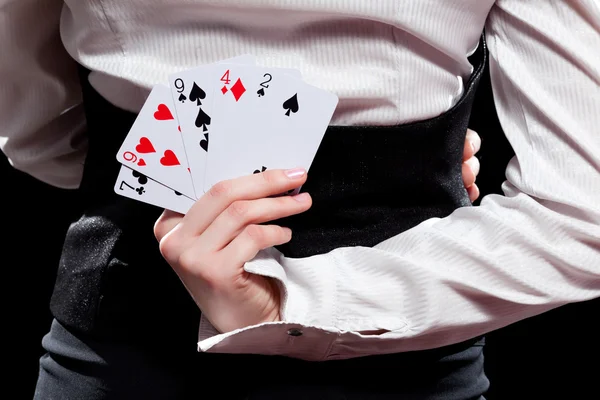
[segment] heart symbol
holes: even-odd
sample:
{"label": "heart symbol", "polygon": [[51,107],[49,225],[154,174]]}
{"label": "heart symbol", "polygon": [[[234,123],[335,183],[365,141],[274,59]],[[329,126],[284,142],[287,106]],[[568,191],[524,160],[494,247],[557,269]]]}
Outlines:
{"label": "heart symbol", "polygon": [[154,114],[154,118],[158,120],[167,120],[174,119],[172,114],[169,109],[166,105],[161,103],[160,105],[159,103],[157,110]]}
{"label": "heart symbol", "polygon": [[136,151],[140,153],[151,153],[156,152],[156,151],[153,146],[149,139],[145,137],[141,137],[139,141],[139,143],[136,147]]}
{"label": "heart symbol", "polygon": [[161,165],[170,166],[180,165],[180,163],[174,152],[170,150],[166,150],[164,153],[164,155],[160,160]]}
{"label": "heart symbol", "polygon": [[145,163],[144,159],[140,159],[137,164],[139,166],[146,166],[146,161]]}

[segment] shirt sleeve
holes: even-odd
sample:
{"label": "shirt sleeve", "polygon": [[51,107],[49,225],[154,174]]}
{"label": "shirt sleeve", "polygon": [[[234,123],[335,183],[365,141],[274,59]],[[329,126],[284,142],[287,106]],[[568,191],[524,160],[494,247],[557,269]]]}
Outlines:
{"label": "shirt sleeve", "polygon": [[201,322],[199,350],[212,352],[278,354],[314,360],[321,360],[434,348],[466,340],[568,303],[600,297],[600,51],[600,6],[596,0],[569,2],[501,0],[492,9],[486,26],[494,97],[502,126],[516,154],[507,167],[503,195],[486,195],[479,207],[460,208],[446,218],[428,220],[410,230],[370,248],[354,247],[337,249],[327,254],[301,259],[290,259],[271,249],[245,265],[247,271],[277,278],[283,291],[282,322],[249,327],[224,334],[215,331],[206,320]]}
{"label": "shirt sleeve", "polygon": [[48,184],[63,188],[77,188],[80,183],[87,146],[85,135],[85,121],[76,64],[63,47],[59,31],[60,15],[64,2],[59,0],[0,0],[0,48],[2,52],[0,59],[0,148],[13,166]]}

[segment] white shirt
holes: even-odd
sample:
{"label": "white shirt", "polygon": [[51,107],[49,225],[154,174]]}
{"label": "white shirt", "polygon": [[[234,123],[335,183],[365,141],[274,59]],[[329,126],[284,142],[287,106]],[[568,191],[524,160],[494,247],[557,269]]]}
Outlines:
{"label": "white shirt", "polygon": [[337,125],[370,124],[389,125],[433,117],[449,109],[462,94],[462,85],[472,72],[467,57],[475,48],[485,25],[495,101],[502,127],[517,154],[506,168],[505,196],[487,195],[479,207],[460,208],[446,218],[429,220],[372,248],[350,247],[303,259],[286,258],[272,248],[245,265],[248,271],[279,278],[284,292],[283,322],[250,327],[221,335],[205,321],[201,321],[199,347],[202,351],[273,354],[320,360],[433,348],[462,341],[559,306],[600,296],[600,6],[598,0],[561,1],[541,0],[325,0],[67,0],[61,17],[62,0],[0,0],[0,145],[14,166],[48,183],[67,188],[78,187],[85,152],[84,123],[73,59],[93,70],[90,81],[111,103],[132,111],[138,111],[153,83],[166,83],[169,73],[241,54],[256,54],[259,64],[300,69],[305,81],[336,93],[341,100],[332,122]]}

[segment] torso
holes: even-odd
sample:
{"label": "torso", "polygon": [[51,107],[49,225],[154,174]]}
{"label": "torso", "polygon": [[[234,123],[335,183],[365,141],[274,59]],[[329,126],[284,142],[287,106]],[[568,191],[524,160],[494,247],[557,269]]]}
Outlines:
{"label": "torso", "polygon": [[412,0],[326,0],[127,0],[67,0],[62,22],[63,40],[71,55],[93,71],[92,83],[111,103],[135,112],[142,104],[149,88],[156,83],[167,83],[167,74],[243,54],[255,54],[258,64],[299,69],[307,82],[336,93],[341,100],[332,121],[332,125],[392,125],[436,116],[447,110],[461,97],[464,83],[472,73],[467,57],[476,47],[493,0]]}

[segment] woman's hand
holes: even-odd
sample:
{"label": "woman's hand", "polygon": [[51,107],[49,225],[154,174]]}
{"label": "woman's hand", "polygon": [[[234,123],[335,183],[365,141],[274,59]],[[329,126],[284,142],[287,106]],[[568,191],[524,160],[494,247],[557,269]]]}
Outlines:
{"label": "woman's hand", "polygon": [[[245,272],[243,267],[246,262],[252,260],[260,250],[288,242],[291,238],[291,232],[288,228],[265,224],[270,221],[301,213],[309,209],[312,203],[308,192],[297,195],[273,197],[299,187],[305,183],[308,174],[302,169],[288,170],[271,170],[218,183],[207,193],[198,200],[185,216],[166,209],[155,224],[154,233],[160,244],[160,252],[177,274],[205,316],[218,331],[225,332],[264,322],[278,321],[280,306],[279,289],[273,279]],[[473,202],[480,193],[474,182],[479,171],[479,164],[475,156],[480,146],[480,139],[476,133],[468,130],[464,148],[463,181]]]}
{"label": "woman's hand", "polygon": [[475,156],[481,146],[481,139],[475,131],[468,129],[464,146],[462,171],[463,181],[466,189],[467,189],[471,202],[473,202],[479,197],[480,191],[475,183],[480,167],[479,160]]}
{"label": "woman's hand", "polygon": [[163,256],[176,272],[203,313],[217,330],[225,332],[264,322],[278,321],[280,306],[279,290],[274,280],[245,272],[243,266],[261,250],[288,242],[291,238],[291,229],[263,223],[307,211],[311,206],[311,196],[305,192],[295,196],[272,197],[303,185],[307,176],[306,171],[299,169],[289,170],[272,170],[218,183],[195,203],[185,216],[166,210],[155,224],[154,233],[160,244],[160,250]]}

